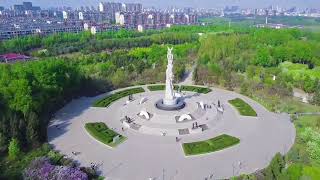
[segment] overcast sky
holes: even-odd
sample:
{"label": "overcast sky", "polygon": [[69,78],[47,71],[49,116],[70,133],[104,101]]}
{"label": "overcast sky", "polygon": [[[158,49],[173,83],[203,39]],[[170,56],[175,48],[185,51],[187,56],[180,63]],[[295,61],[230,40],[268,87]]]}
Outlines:
{"label": "overcast sky", "polygon": [[[154,6],[155,7],[160,7],[162,8],[171,6],[186,7],[206,8],[215,7],[222,7],[226,5],[238,5],[242,7],[266,7],[270,5],[278,5],[282,7],[290,7],[295,6],[305,8],[307,7],[312,8],[316,8],[320,9],[320,0],[103,0],[103,1],[126,2],[139,2],[148,7]],[[83,6],[92,5],[96,7],[101,0],[24,0],[25,1],[29,1],[33,2],[35,6],[47,7],[64,6],[78,7]],[[22,0],[0,0],[0,6],[8,7],[18,3],[24,2]]]}

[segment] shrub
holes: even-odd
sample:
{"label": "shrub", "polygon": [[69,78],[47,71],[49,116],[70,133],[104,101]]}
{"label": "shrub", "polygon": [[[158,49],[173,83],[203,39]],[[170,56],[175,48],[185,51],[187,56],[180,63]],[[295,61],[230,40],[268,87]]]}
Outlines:
{"label": "shrub", "polygon": [[10,142],[8,149],[9,159],[12,160],[16,160],[19,156],[21,152],[19,143],[17,139],[13,138]]}
{"label": "shrub", "polygon": [[151,91],[160,91],[165,89],[165,85],[153,85],[146,87]]}
{"label": "shrub", "polygon": [[52,165],[48,158],[44,157],[40,157],[31,162],[31,164],[25,170],[23,174],[23,178],[26,180],[31,180],[52,179],[65,179],[74,180],[72,179],[81,180],[87,180],[88,178],[87,174],[81,171],[80,168],[76,168],[63,166],[56,166]]}
{"label": "shrub", "polygon": [[80,167],[81,171],[85,172],[87,174],[89,179],[98,179],[99,177],[96,171],[97,170],[92,169],[94,168],[88,167],[81,167],[81,169]]}
{"label": "shrub", "polygon": [[265,173],[266,179],[273,180],[278,180],[281,175],[285,167],[286,163],[284,157],[279,153],[277,153],[272,160],[270,164],[265,171]]}
{"label": "shrub", "polygon": [[320,134],[318,131],[311,129],[313,128],[308,127],[302,132],[301,136],[302,138],[306,143],[307,147],[307,151],[311,159],[312,159],[315,161],[320,162]]}
{"label": "shrub", "polygon": [[[188,91],[195,92],[199,93],[206,94],[212,91],[210,88],[201,87],[195,86],[181,86],[181,91]],[[178,90],[179,86],[175,86],[175,89]]]}
{"label": "shrub", "polygon": [[115,93],[106,97],[95,102],[93,106],[98,107],[107,107],[112,103],[124,97],[131,95],[140,93],[145,92],[143,88],[139,87],[140,88],[134,88],[125,90],[118,92]]}
{"label": "shrub", "polygon": [[[181,91],[187,91],[201,93],[206,94],[212,91],[210,88],[201,87],[195,86],[183,86],[175,85],[174,88],[175,90],[179,90],[180,86],[181,87]],[[165,85],[152,85],[147,88],[151,91],[158,91],[165,90]]]}
{"label": "shrub", "polygon": [[74,159],[67,158],[63,158],[60,160],[60,164],[63,166],[72,167],[76,167],[76,165],[74,161],[72,160]]}
{"label": "shrub", "polygon": [[57,164],[61,162],[60,161],[63,157],[64,155],[61,154],[53,150],[49,151],[48,155],[47,155],[53,164]]}

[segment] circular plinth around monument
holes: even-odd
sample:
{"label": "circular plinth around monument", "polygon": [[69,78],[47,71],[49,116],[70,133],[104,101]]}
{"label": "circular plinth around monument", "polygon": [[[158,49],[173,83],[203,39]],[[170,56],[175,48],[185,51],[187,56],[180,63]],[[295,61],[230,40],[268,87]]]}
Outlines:
{"label": "circular plinth around monument", "polygon": [[177,103],[173,105],[168,105],[164,104],[164,103],[163,99],[158,100],[155,104],[155,107],[161,110],[168,111],[174,111],[182,109],[186,106],[186,104],[183,100],[179,98],[177,101]]}

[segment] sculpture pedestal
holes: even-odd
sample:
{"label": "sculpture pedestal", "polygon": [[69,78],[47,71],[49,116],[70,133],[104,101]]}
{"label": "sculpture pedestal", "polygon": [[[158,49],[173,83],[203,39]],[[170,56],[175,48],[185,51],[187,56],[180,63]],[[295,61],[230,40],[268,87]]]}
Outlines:
{"label": "sculpture pedestal", "polygon": [[168,105],[164,103],[164,99],[161,99],[155,103],[155,105],[158,109],[168,111],[172,111],[179,110],[184,108],[186,104],[185,103],[182,99],[175,99],[175,103],[171,102],[171,101],[169,102],[174,104],[170,105]]}
{"label": "sculpture pedestal", "polygon": [[163,99],[163,104],[165,105],[172,106],[176,104],[177,104],[177,98],[173,98],[175,99]]}

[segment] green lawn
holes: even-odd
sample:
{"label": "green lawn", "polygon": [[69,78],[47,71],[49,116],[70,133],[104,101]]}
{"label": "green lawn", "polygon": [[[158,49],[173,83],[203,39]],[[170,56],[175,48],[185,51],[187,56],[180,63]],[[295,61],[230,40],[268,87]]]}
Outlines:
{"label": "green lawn", "polygon": [[299,101],[298,99],[290,97],[284,97],[280,98],[279,96],[274,96],[268,95],[268,92],[262,91],[257,91],[249,97],[258,102],[271,112],[284,112],[292,114],[296,112],[300,113],[303,112],[320,112],[320,110],[319,106],[316,106],[309,104],[304,103]]}
{"label": "green lawn", "polygon": [[235,98],[237,99],[230,100],[229,103],[233,105],[238,110],[241,115],[246,116],[252,116],[256,117],[257,115],[253,108],[248,104],[246,102],[239,98]]}
{"label": "green lawn", "polygon": [[151,85],[147,87],[150,91],[161,91],[165,89],[165,85]]}
{"label": "green lawn", "polygon": [[[195,92],[199,93],[206,94],[212,91],[210,88],[203,87],[193,86],[181,86],[181,90],[184,91],[188,91]],[[176,86],[175,89],[178,89],[178,86]]]}
{"label": "green lawn", "polygon": [[93,106],[96,107],[107,107],[112,103],[124,97],[135,94],[145,92],[143,88],[139,87],[140,88],[134,88],[121,91],[108,96],[95,102],[94,102]]}
{"label": "green lawn", "polygon": [[[201,87],[195,86],[181,86],[181,91],[187,91],[201,93],[206,94],[212,91],[210,88]],[[165,90],[165,85],[152,85],[148,86],[148,88],[150,91],[158,91]],[[174,87],[175,90],[178,90],[180,86],[176,85]]]}
{"label": "green lawn", "polygon": [[127,138],[121,135],[120,136],[120,141],[117,143],[113,143],[113,138],[117,136],[119,134],[108,128],[108,127],[105,123],[99,122],[95,123],[87,123],[85,124],[85,128],[89,134],[99,141],[107,145],[113,147],[115,147],[119,144],[125,141]]}
{"label": "green lawn", "polygon": [[185,155],[189,156],[192,155],[196,155],[209,153],[217,151],[230,147],[239,143],[240,141],[240,139],[224,134],[210,139],[203,141],[188,143],[184,143],[183,146],[182,144]]}

